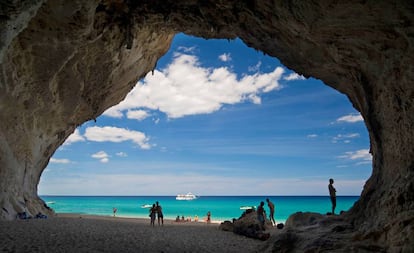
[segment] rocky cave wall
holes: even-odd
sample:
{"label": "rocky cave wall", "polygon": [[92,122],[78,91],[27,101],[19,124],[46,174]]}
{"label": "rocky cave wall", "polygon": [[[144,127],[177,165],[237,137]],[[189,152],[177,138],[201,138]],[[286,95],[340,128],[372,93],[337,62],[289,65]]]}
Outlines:
{"label": "rocky cave wall", "polygon": [[47,212],[37,194],[37,187],[41,173],[56,150],[79,124],[97,117],[107,108],[121,101],[138,80],[155,67],[157,61],[168,49],[174,34],[180,32],[206,38],[241,38],[247,45],[279,59],[283,64],[301,74],[317,78],[348,96],[353,105],[362,115],[368,128],[373,159],[373,173],[365,186],[360,199],[351,210],[343,216],[359,234],[358,240],[370,240],[390,251],[406,250],[412,242],[414,211],[414,130],[414,22],[414,3],[410,1],[224,1],[172,1],[125,1],[117,0],[89,1],[34,1],[5,0],[0,5],[0,190],[1,219],[12,219],[16,213],[25,209],[30,213]]}

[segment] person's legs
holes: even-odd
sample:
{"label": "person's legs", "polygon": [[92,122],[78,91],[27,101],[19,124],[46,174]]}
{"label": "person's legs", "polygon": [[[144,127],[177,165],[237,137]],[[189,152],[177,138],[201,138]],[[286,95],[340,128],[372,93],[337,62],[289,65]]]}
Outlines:
{"label": "person's legs", "polygon": [[272,224],[276,224],[275,221],[274,216],[274,212],[271,212],[270,215],[270,220],[274,223]]}
{"label": "person's legs", "polygon": [[331,197],[332,207],[332,215],[336,214],[335,213],[336,203],[336,198],[335,197]]}

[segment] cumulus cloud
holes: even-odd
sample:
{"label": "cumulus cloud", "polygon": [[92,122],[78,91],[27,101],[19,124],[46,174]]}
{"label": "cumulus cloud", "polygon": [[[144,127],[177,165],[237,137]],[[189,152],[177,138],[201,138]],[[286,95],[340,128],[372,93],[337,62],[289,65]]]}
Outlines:
{"label": "cumulus cloud", "polygon": [[150,116],[148,112],[144,110],[129,110],[127,113],[127,118],[130,119],[135,119],[139,121],[143,120],[148,117]]}
{"label": "cumulus cloud", "polygon": [[354,123],[358,122],[363,121],[363,119],[361,115],[359,114],[348,114],[350,115],[346,115],[341,117],[336,120],[338,122]]}
{"label": "cumulus cloud", "polygon": [[93,158],[97,159],[102,163],[107,163],[109,160],[109,155],[104,151],[100,151],[96,153],[91,156]]}
{"label": "cumulus cloud", "polygon": [[66,164],[70,163],[70,160],[68,159],[61,159],[51,158],[49,162],[51,163]]}
{"label": "cumulus cloud", "polygon": [[234,104],[249,101],[257,104],[261,103],[260,95],[280,88],[279,81],[283,75],[284,69],[280,67],[275,68],[271,73],[258,73],[250,75],[245,75],[239,79],[235,73],[225,67],[211,68],[205,68],[201,66],[197,57],[193,55],[175,53],[173,62],[162,71],[154,70],[154,75],[150,74],[146,76],[144,80],[139,82],[121,103],[110,109],[110,113],[104,113],[108,116],[116,114],[126,110],[137,110],[141,108],[146,108],[152,110],[158,110],[166,114],[170,118],[177,118],[189,115],[213,113],[218,110],[225,104]]}
{"label": "cumulus cloud", "polygon": [[364,164],[371,163],[372,161],[372,156],[369,152],[369,149],[361,149],[361,150],[345,152],[346,153],[338,158],[353,160],[356,161],[360,161],[356,164]]}
{"label": "cumulus cloud", "polygon": [[101,115],[103,115],[114,118],[123,118],[124,115],[123,114],[121,111],[117,110],[113,107],[112,107],[108,109]]}
{"label": "cumulus cloud", "polygon": [[303,80],[307,79],[303,76],[296,73],[292,73],[288,75],[282,78],[287,81],[299,80]]}
{"label": "cumulus cloud", "polygon": [[139,145],[143,149],[150,149],[150,144],[148,143],[149,139],[144,133],[138,131],[130,130],[122,128],[106,126],[104,127],[99,127],[96,126],[92,127],[88,127],[85,131],[84,135],[89,141],[102,142],[117,142],[131,141]]}
{"label": "cumulus cloud", "polygon": [[223,53],[221,56],[220,54],[218,58],[222,61],[225,62],[231,61],[232,60],[231,55],[230,53]]}
{"label": "cumulus cloud", "polygon": [[65,145],[69,145],[75,142],[85,141],[85,139],[80,133],[78,129],[76,129],[66,140],[64,144]]}

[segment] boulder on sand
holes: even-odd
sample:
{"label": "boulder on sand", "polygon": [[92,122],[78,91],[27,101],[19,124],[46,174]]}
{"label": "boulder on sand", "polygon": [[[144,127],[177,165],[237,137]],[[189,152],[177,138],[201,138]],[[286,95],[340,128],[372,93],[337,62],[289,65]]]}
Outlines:
{"label": "boulder on sand", "polygon": [[[239,219],[235,220],[232,224],[232,230],[224,230],[230,226],[228,221],[224,222],[220,226],[222,230],[228,231],[232,231],[237,234],[261,240],[266,240],[270,237],[270,233],[265,233],[262,229],[259,221],[257,218],[257,213],[253,210],[246,210]],[[270,221],[266,220],[264,230],[268,225],[272,226]]]}

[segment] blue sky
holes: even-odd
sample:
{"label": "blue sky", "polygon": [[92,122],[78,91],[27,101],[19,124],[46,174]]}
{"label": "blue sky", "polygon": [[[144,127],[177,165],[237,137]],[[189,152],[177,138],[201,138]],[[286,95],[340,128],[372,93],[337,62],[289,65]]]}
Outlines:
{"label": "blue sky", "polygon": [[371,156],[368,152],[369,146],[369,137],[361,116],[352,106],[346,96],[312,78],[307,79],[286,68],[276,59],[248,47],[239,40],[207,40],[178,34],[168,53],[158,61],[156,70],[137,82],[136,86],[121,103],[109,109],[95,121],[86,122],[76,130],[54,154],[42,175],[38,189],[40,195],[173,195],[190,192],[200,195],[327,195],[328,178],[334,178],[338,195],[359,195],[372,170]]}

